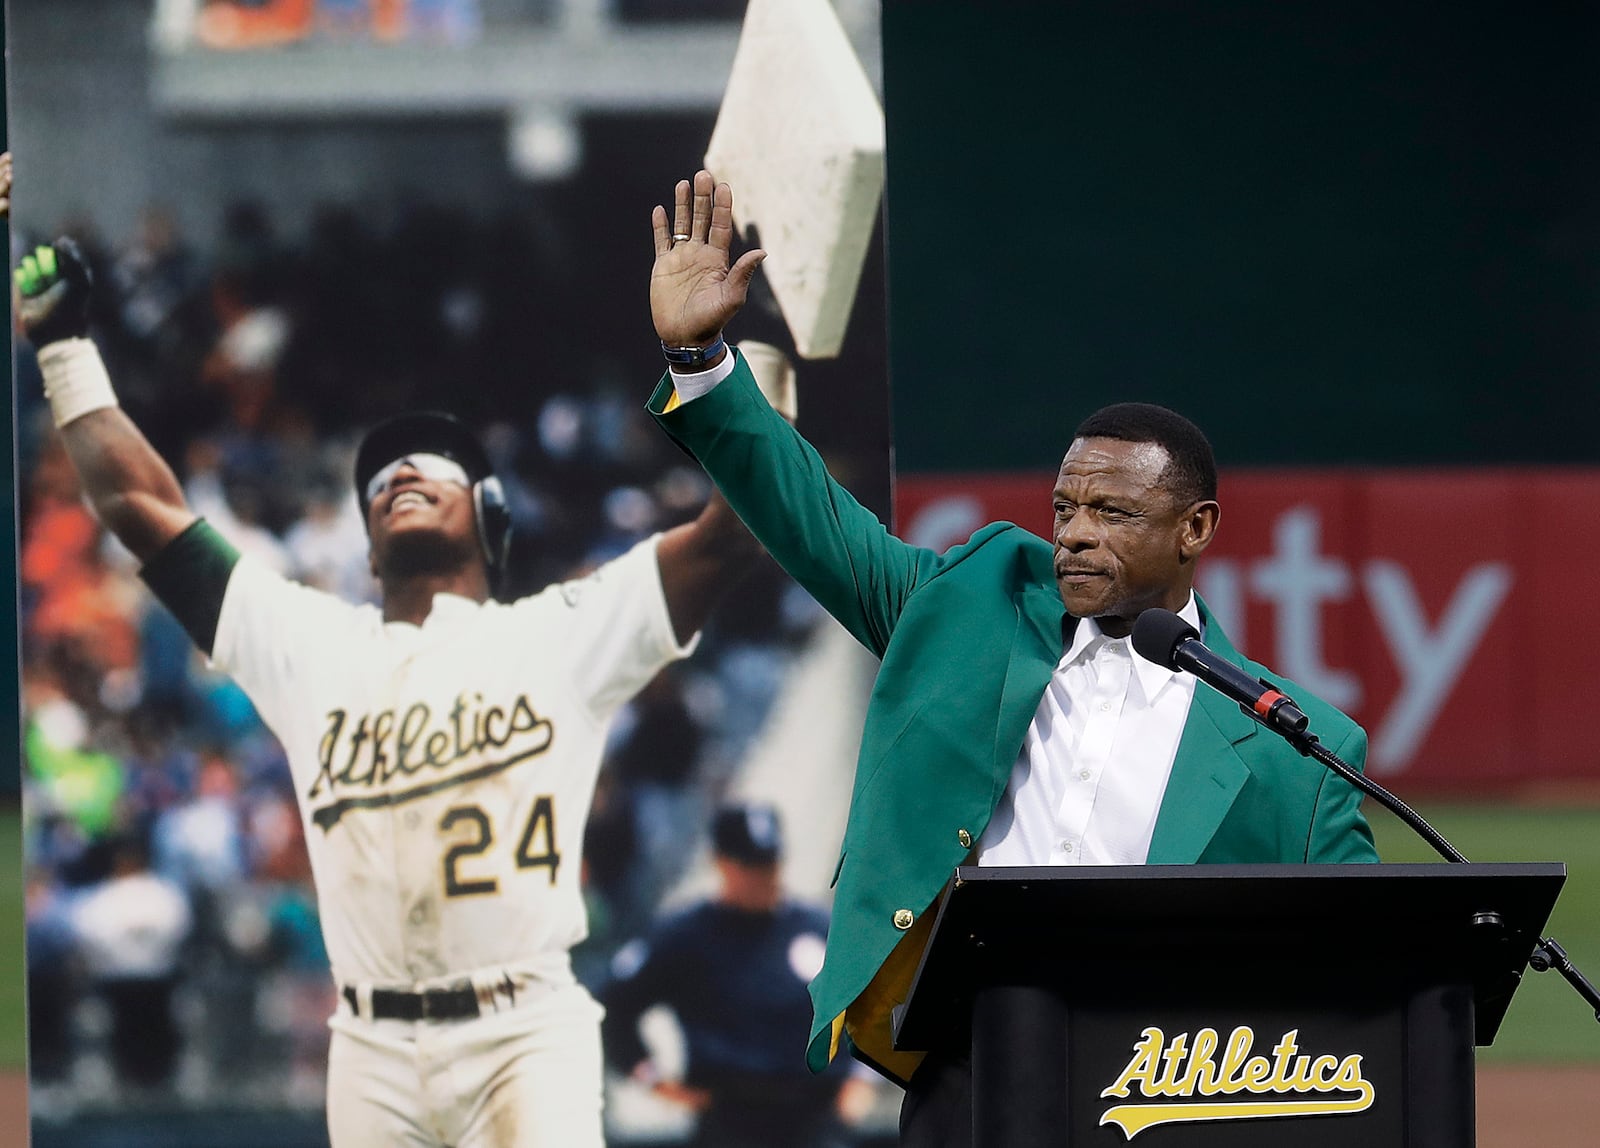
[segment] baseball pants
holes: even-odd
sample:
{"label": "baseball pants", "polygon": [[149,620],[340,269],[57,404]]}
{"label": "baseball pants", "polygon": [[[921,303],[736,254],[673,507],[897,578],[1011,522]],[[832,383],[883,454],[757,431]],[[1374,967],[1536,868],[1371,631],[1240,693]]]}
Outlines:
{"label": "baseball pants", "polygon": [[599,1026],[603,1010],[580,985],[556,989],[528,1002],[472,1019],[455,1021],[367,1021],[353,1015],[344,1003],[331,1020],[327,1113],[332,1148],[604,1148],[602,1121],[602,1061]]}

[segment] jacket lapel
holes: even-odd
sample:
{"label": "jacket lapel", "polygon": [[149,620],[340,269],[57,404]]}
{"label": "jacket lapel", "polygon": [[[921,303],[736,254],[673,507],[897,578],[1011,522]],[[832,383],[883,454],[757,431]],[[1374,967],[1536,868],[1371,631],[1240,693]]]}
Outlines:
{"label": "jacket lapel", "polygon": [[[1151,864],[1191,864],[1197,862],[1219,828],[1250,772],[1236,747],[1258,734],[1258,725],[1235,704],[1202,683],[1198,683],[1155,826],[1147,862]],[[1242,660],[1202,601],[1198,601],[1207,646],[1236,664]]]}
{"label": "jacket lapel", "polygon": [[1064,606],[1053,583],[1042,585],[1034,581],[1024,584],[1014,596],[1017,616],[1009,663],[998,710],[993,753],[994,795],[998,796],[1008,781],[1019,750],[1050,678],[1062,654]]}

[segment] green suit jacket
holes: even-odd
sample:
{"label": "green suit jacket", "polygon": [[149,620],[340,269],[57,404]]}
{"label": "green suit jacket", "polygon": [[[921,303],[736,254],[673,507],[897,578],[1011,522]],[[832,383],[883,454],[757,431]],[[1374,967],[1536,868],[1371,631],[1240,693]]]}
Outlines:
{"label": "green suit jacket", "polygon": [[[698,459],[743,520],[781,565],[882,662],[870,699],[835,886],[836,896],[824,967],[811,984],[815,1020],[806,1058],[815,1072],[836,1050],[846,1009],[856,1007],[902,941],[893,964],[909,968],[927,931],[922,917],[984,830],[1002,796],[1030,723],[1071,631],[1054,579],[1051,544],[1010,523],[990,524],[944,554],[904,544],[830,478],[818,454],[766,403],[743,362],[711,393],[667,411],[674,395],[669,375],[656,390],[649,407],[668,434]],[[1296,752],[1216,692],[1202,687],[1195,692],[1147,855],[1150,864],[1359,862],[1378,860],[1354,787]],[[1276,679],[1298,702],[1323,742],[1358,769],[1365,760],[1366,735],[1351,719],[1289,682]],[[859,1054],[903,1079],[915,1061],[894,1060],[887,1047],[888,998],[848,1029]],[[1207,646],[1259,677],[1269,672],[1239,656],[1201,601]]]}

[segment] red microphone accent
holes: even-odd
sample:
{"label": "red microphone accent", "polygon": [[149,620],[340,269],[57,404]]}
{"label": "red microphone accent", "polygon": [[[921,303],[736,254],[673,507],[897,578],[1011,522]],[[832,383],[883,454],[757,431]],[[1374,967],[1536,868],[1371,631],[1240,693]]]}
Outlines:
{"label": "red microphone accent", "polygon": [[1268,689],[1254,703],[1254,711],[1264,718],[1269,716],[1272,707],[1280,700],[1286,700],[1286,696],[1276,690]]}

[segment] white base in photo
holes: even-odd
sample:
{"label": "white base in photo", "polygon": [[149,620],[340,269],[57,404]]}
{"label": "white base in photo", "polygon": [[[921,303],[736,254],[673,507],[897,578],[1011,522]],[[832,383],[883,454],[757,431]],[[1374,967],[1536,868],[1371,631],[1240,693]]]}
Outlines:
{"label": "white base in photo", "polygon": [[753,224],[768,255],[762,269],[781,307],[801,358],[834,358],[840,349],[877,213],[884,180],[884,119],[876,95],[828,0],[751,0],[724,98],[706,156],[706,168],[733,187],[735,223],[745,234]]}

